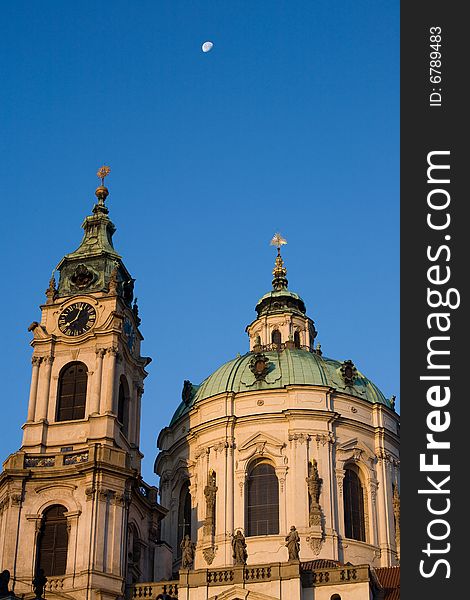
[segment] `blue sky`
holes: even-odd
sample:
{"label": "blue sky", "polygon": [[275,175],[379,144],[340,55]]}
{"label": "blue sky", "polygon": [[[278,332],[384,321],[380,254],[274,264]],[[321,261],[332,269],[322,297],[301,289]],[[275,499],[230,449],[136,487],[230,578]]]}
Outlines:
{"label": "blue sky", "polygon": [[[153,356],[143,398],[142,442],[144,475],[151,484],[156,437],[180,402],[183,379],[199,383],[225,361],[249,349],[244,327],[255,318],[254,305],[269,288],[275,253],[268,241],[278,229],[290,242],[284,250],[290,288],[301,295],[316,326],[325,356],[351,360],[388,395],[399,394],[399,1],[358,0],[274,1],[110,1],[48,2],[1,2],[0,47],[0,196],[2,200],[1,253],[4,265],[2,354],[4,431],[0,443],[1,460],[20,446],[29,390],[31,352],[28,325],[38,318],[51,271],[65,254],[75,249],[81,240],[81,222],[93,207],[97,167],[108,163],[113,170],[108,179],[110,216],[117,227],[114,242],[136,282],[144,337],[143,354]],[[200,46],[207,39],[215,44],[211,52],[203,54]]]}

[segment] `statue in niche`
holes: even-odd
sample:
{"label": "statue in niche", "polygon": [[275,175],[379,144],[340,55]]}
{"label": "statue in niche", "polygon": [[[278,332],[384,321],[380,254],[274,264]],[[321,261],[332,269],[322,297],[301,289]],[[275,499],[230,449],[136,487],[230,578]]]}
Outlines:
{"label": "statue in niche", "polygon": [[321,524],[321,510],[319,502],[321,491],[322,480],[319,476],[317,464],[317,460],[313,459],[308,463],[308,476],[306,480],[308,488],[309,498],[309,525],[312,526]]}
{"label": "statue in niche", "polygon": [[233,536],[232,541],[233,557],[236,565],[246,565],[247,561],[247,547],[246,543],[245,538],[241,530],[237,530],[236,534]]}
{"label": "statue in niche", "polygon": [[288,551],[288,558],[289,562],[295,561],[299,561],[300,545],[300,537],[297,530],[295,526],[291,526],[290,533],[285,537],[286,542],[285,546],[287,547]]}
{"label": "statue in niche", "polygon": [[216,495],[218,488],[216,484],[216,475],[215,471],[211,469],[209,472],[208,484],[204,487],[204,494],[206,501],[206,518],[204,522],[204,534],[215,536],[215,517]]}
{"label": "statue in niche", "polygon": [[190,536],[186,534],[180,545],[182,552],[182,558],[181,567],[184,569],[191,569],[194,562],[194,558],[195,544],[191,541]]}

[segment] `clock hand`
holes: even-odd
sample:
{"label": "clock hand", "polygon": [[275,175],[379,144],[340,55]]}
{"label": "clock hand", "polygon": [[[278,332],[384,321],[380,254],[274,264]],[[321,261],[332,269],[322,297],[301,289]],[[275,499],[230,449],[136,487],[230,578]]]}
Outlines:
{"label": "clock hand", "polygon": [[69,322],[69,326],[70,325],[76,321],[79,317],[81,313],[83,310],[84,309],[79,309],[79,311],[77,315],[73,320]]}

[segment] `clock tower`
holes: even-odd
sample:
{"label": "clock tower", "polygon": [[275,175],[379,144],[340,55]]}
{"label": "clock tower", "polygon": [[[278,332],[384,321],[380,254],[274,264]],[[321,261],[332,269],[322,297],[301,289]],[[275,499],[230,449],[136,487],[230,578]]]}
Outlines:
{"label": "clock tower", "polygon": [[126,584],[163,577],[167,558],[166,547],[159,539],[160,522],[166,511],[157,502],[157,489],[146,484],[141,478],[140,415],[143,384],[150,358],[141,356],[140,320],[133,290],[134,281],[112,243],[115,229],[105,204],[109,189],[103,184],[110,168],[103,167],[97,172],[102,182],[95,192],[98,201],[83,222],[84,235],[79,247],[61,260],[57,267],[59,275],[57,286],[53,273],[47,291],[40,322],[34,321],[29,328],[33,337],[32,375],[27,415],[21,449],[6,459],[0,481],[0,570],[9,569],[15,595],[35,596],[30,582],[42,571],[47,578],[46,595],[82,599],[102,598],[113,600],[124,595]]}

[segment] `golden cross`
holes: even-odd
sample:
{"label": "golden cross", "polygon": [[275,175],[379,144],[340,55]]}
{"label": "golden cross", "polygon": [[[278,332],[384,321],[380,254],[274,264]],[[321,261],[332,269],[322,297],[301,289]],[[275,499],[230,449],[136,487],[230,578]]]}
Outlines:
{"label": "golden cross", "polygon": [[278,254],[280,251],[280,247],[283,245],[287,244],[287,240],[286,239],[282,237],[280,233],[275,233],[270,243],[270,245],[276,246],[278,250]]}

